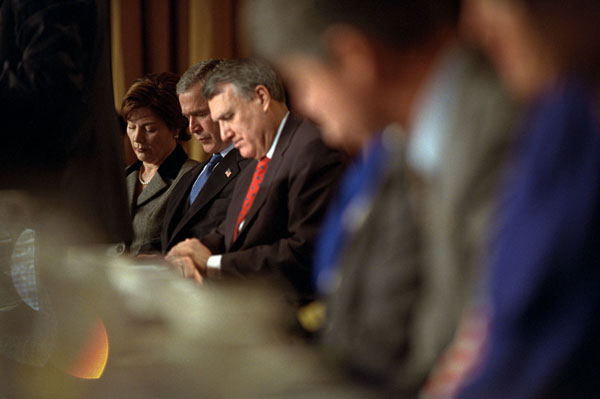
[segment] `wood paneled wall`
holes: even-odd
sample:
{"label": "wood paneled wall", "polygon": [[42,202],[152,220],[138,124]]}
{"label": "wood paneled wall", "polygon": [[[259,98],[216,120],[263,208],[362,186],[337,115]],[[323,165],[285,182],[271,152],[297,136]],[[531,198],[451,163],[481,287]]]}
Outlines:
{"label": "wood paneled wall", "polygon": [[[193,63],[210,58],[228,58],[242,56],[236,41],[236,13],[238,0],[111,0],[112,46],[113,77],[115,98],[115,106],[119,109],[124,94],[133,80],[147,73],[169,71],[181,74]],[[185,145],[188,154],[194,159],[201,160],[206,158],[200,145],[192,140]],[[128,139],[124,137],[125,158],[127,163],[133,162],[135,157],[130,147]]]}

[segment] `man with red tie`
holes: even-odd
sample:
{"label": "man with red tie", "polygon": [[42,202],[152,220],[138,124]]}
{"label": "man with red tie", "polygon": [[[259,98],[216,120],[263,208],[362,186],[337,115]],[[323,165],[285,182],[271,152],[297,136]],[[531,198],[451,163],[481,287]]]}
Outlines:
{"label": "man with red tie", "polygon": [[281,277],[292,283],[297,292],[304,295],[312,291],[310,269],[315,238],[325,210],[344,167],[344,155],[325,146],[317,127],[289,112],[285,100],[285,94],[280,79],[270,67],[256,60],[230,60],[224,62],[207,77],[203,89],[203,95],[208,101],[212,119],[219,122],[222,140],[231,140],[242,156],[256,160],[241,173],[224,221],[220,226],[200,239],[188,239],[175,246],[167,255],[167,259],[182,270],[185,276],[200,281],[204,278],[219,278],[229,276],[248,277],[264,273]]}

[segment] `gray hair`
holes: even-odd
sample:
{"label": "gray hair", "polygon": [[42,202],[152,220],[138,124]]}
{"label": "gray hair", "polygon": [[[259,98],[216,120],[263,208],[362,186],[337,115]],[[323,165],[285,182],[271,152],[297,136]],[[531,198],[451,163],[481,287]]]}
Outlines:
{"label": "gray hair", "polygon": [[279,102],[285,102],[285,92],[282,81],[276,72],[267,63],[254,59],[237,59],[235,60],[225,60],[207,76],[203,88],[203,95],[207,101],[222,92],[222,85],[228,83],[232,84],[237,94],[247,99],[253,98],[256,86],[262,85],[266,87],[269,92],[272,99]]}
{"label": "gray hair", "polygon": [[205,81],[207,75],[211,72],[223,62],[223,60],[217,59],[204,60],[193,65],[185,71],[177,83],[176,90],[177,95],[180,95],[188,91],[193,86],[200,82],[200,83]]}
{"label": "gray hair", "polygon": [[455,25],[457,20],[460,7],[460,0],[380,0],[373,2],[360,0],[254,0],[248,3],[241,14],[249,34],[251,48],[256,54],[269,60],[277,60],[282,56],[296,53],[321,57],[328,56],[328,51],[324,46],[323,35],[329,28],[337,24],[345,24],[355,27],[371,37],[375,38],[399,49],[405,48],[421,42],[443,24]]}

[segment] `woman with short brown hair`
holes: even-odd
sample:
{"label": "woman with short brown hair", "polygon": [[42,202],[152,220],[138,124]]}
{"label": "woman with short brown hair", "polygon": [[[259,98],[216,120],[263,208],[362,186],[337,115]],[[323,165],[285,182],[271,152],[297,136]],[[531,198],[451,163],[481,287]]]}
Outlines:
{"label": "woman with short brown hair", "polygon": [[179,178],[194,166],[197,162],[190,160],[178,141],[189,140],[190,136],[187,130],[187,120],[182,114],[175,87],[180,77],[168,71],[158,74],[148,74],[134,82],[125,95],[121,108],[121,115],[126,122],[126,132],[138,160],[126,169],[126,180],[134,233],[134,237],[129,248],[131,254],[150,253],[160,250],[160,234],[168,197]]}

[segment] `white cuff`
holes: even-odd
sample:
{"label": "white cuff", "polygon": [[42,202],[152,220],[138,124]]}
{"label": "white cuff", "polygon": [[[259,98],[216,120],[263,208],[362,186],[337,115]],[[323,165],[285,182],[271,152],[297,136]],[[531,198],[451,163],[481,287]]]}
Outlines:
{"label": "white cuff", "polygon": [[207,276],[210,278],[220,278],[221,274],[221,261],[222,255],[211,255],[207,260],[206,268],[207,270]]}

